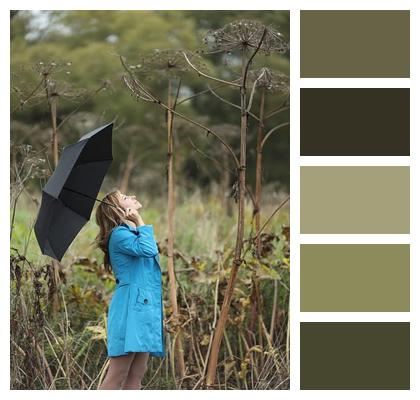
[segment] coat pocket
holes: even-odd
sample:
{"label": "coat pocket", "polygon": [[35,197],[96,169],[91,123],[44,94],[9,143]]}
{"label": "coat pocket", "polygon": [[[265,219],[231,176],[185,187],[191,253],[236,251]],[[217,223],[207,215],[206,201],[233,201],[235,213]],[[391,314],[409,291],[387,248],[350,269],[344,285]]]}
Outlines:
{"label": "coat pocket", "polygon": [[134,309],[138,311],[147,311],[151,307],[152,303],[151,293],[148,291],[138,287],[137,291],[136,300],[134,305]]}

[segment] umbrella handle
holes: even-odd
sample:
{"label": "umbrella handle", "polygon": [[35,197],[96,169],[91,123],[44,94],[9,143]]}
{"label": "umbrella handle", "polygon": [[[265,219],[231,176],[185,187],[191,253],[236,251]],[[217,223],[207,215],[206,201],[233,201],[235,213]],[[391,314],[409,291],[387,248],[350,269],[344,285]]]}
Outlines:
{"label": "umbrella handle", "polygon": [[83,196],[88,198],[92,200],[98,201],[102,203],[106,204],[115,208],[118,209],[118,207],[110,203],[106,202],[103,201],[85,194],[66,187],[63,187],[64,190],[67,190],[72,192]]}

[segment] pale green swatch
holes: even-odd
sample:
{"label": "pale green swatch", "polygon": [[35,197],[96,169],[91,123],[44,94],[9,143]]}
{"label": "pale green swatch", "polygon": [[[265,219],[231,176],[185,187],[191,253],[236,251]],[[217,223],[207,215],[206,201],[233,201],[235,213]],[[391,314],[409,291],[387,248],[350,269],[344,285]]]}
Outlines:
{"label": "pale green swatch", "polygon": [[371,234],[375,233],[386,234],[408,234],[410,230],[410,171],[408,166],[302,166],[300,172],[300,222],[302,234],[330,234],[334,233],[353,234]]}

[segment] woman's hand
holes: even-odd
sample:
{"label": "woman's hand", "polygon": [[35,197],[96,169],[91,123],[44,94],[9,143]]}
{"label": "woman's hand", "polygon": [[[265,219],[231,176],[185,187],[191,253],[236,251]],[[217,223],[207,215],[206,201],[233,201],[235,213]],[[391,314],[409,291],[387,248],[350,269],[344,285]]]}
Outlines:
{"label": "woman's hand", "polygon": [[130,220],[134,222],[136,225],[137,226],[141,226],[145,225],[143,221],[141,216],[136,209],[128,208],[126,209],[125,210],[125,217]]}

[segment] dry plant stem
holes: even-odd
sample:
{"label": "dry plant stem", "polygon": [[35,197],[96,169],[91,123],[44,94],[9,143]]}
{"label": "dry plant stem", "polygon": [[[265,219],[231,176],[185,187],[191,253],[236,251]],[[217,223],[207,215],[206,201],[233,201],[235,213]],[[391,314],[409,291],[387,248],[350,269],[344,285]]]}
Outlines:
{"label": "dry plant stem", "polygon": [[162,359],[157,369],[156,369],[154,374],[147,383],[147,384],[143,386],[143,388],[144,390],[148,388],[153,382],[155,378],[161,369],[162,369],[165,359]]}
{"label": "dry plant stem", "polygon": [[251,361],[251,365],[253,369],[253,373],[257,376],[258,376],[258,372],[257,367],[255,362],[254,364],[254,359],[251,351],[247,342],[244,334],[241,329],[240,333],[240,337],[242,340],[244,344],[246,351],[246,356],[250,356],[249,357]]}
{"label": "dry plant stem", "polygon": [[290,106],[284,106],[286,107],[281,107],[270,112],[266,114],[265,120],[266,120],[277,114],[290,109]]}
{"label": "dry plant stem", "polygon": [[[264,132],[264,125],[263,123],[264,119],[265,97],[265,88],[263,87],[261,92],[260,109],[260,122],[258,126],[257,136],[256,153],[256,172],[255,195],[255,228],[257,232],[260,230],[261,215],[260,211],[261,205],[262,176],[262,144]],[[257,256],[260,257],[261,253],[261,246],[260,233],[256,237],[256,242]]]}
{"label": "dry plant stem", "polygon": [[290,321],[290,303],[289,301],[288,312],[287,333],[286,340],[286,354],[287,366],[289,372],[290,362]]}
{"label": "dry plant stem", "polygon": [[238,270],[242,262],[241,255],[243,246],[244,226],[244,215],[246,182],[245,181],[246,157],[246,140],[248,117],[246,95],[246,79],[250,63],[260,48],[266,34],[266,29],[265,27],[258,46],[245,65],[246,47],[242,51],[242,83],[240,87],[241,107],[241,122],[240,145],[240,164],[238,170],[239,202],[238,200],[238,213],[237,232],[234,258],[230,276],[224,297],[219,319],[217,323],[211,347],[208,369],[206,379],[206,386],[213,386],[216,375],[218,357],[225,327],[228,317],[231,300]]}
{"label": "dry plant stem", "polygon": [[250,249],[251,249],[253,241],[256,240],[256,237],[261,234],[270,221],[281,208],[289,201],[290,197],[289,195],[273,212],[267,219],[256,235],[252,236],[252,231],[250,234],[249,238],[244,240],[244,244],[247,241],[248,245],[244,252],[244,258]]}
{"label": "dry plant stem", "polygon": [[124,168],[122,179],[121,178],[120,191],[125,194],[128,190],[130,177],[133,169],[135,165],[134,162],[134,147],[132,146],[131,145],[128,153],[126,162]]}
{"label": "dry plant stem", "polygon": [[[25,182],[30,178],[33,168],[32,163],[29,167],[25,175],[26,176],[22,176],[26,162],[26,159],[22,161],[20,168],[18,167],[15,159],[16,155],[15,152],[12,152],[12,156],[14,159],[11,164],[11,169],[15,178],[11,182],[11,192],[10,199],[12,210],[12,216],[10,224],[10,240],[12,240],[12,236],[14,227],[14,219],[15,221],[17,203],[22,193],[26,193],[36,204],[37,206],[39,205],[38,200],[33,197],[27,190],[25,186]],[[40,150],[34,154],[37,155],[45,149]],[[48,146],[44,147],[47,148]]]}
{"label": "dry plant stem", "polygon": [[173,343],[171,343],[171,339],[169,334],[168,337],[168,345],[171,371],[174,384],[176,385],[176,374],[175,369],[176,371],[175,364],[175,348],[174,343],[175,345],[176,333],[175,336]]}
{"label": "dry plant stem", "polygon": [[225,84],[237,87],[240,87],[241,85],[237,83],[233,82],[226,81],[206,74],[198,70],[191,62],[188,58],[185,52],[183,52],[183,54],[188,64],[197,72],[200,77],[202,76],[207,78],[208,79]]}
{"label": "dry plant stem", "polygon": [[110,362],[109,358],[103,365],[98,375],[92,382],[88,389],[90,390],[92,387],[94,383],[98,378],[98,386],[99,388],[102,384],[105,374]]}
{"label": "dry plant stem", "polygon": [[290,197],[291,196],[287,196],[287,197],[273,212],[267,219],[264,223],[263,225],[254,237],[255,240],[257,236],[257,235],[261,234],[264,229],[277,212],[289,201]]}
{"label": "dry plant stem", "polygon": [[246,110],[247,113],[250,113],[251,107],[252,107],[254,94],[255,94],[256,86],[259,80],[263,75],[263,73],[261,73],[255,81],[254,81],[251,92],[247,109]]}
{"label": "dry plant stem", "polygon": [[69,356],[69,352],[67,348],[68,347],[69,329],[70,321],[69,323],[67,308],[62,288],[60,285],[60,291],[62,299],[62,302],[65,314],[65,319],[62,324],[65,324],[65,330],[64,347],[63,351],[65,356],[66,362],[67,372],[68,388],[71,389],[71,383],[69,367],[70,365]]}
{"label": "dry plant stem", "polygon": [[49,388],[52,389],[56,389],[55,383],[54,380],[50,367],[46,358],[45,359],[45,354],[40,347],[38,343],[36,343],[36,347],[39,354],[47,371],[50,382]]}
{"label": "dry plant stem", "polygon": [[[60,371],[60,369],[64,376],[66,376],[66,372],[65,372],[61,361],[55,351],[54,348],[53,344],[52,344],[44,327],[43,332],[44,330],[44,334],[48,342],[55,359],[57,361],[59,368],[58,366],[53,382],[56,379]],[[48,328],[53,337],[55,338],[54,332]],[[57,338],[56,341],[57,343]]]}
{"label": "dry plant stem", "polygon": [[[52,147],[53,161],[54,169],[58,164],[58,140],[57,117],[57,108],[58,96],[56,93],[52,94],[49,85],[49,72],[44,72],[43,76],[43,80],[46,93],[47,100],[50,108],[51,122],[52,128]],[[63,269],[62,268],[61,263],[54,259],[52,259],[52,265],[54,270],[53,277],[56,287],[58,287],[60,282],[59,270]],[[53,296],[53,305],[52,305],[54,312],[58,312],[60,306],[58,296],[59,295],[55,292]]]}
{"label": "dry plant stem", "polygon": [[281,373],[281,366],[280,366],[276,356],[274,353],[275,351],[275,347],[274,349],[273,343],[265,325],[265,324],[261,316],[260,317],[260,323],[262,327],[263,331],[267,341],[270,352],[273,352],[273,357],[275,366],[278,373]]}
{"label": "dry plant stem", "polygon": [[270,337],[273,342],[274,338],[274,328],[276,325],[277,302],[279,284],[275,278],[274,282],[274,286],[273,303],[273,307],[271,311],[271,315],[270,332]]}
{"label": "dry plant stem", "polygon": [[[225,99],[218,94],[208,85],[208,90],[206,91],[209,91],[217,98],[223,102],[231,106],[240,110],[242,108],[238,105],[233,103],[226,99]],[[249,111],[248,110],[249,115],[253,117],[255,120],[259,121],[259,118],[253,113]]]}
{"label": "dry plant stem", "polygon": [[193,148],[200,154],[206,158],[212,161],[217,164],[223,169],[225,169],[232,174],[234,174],[234,171],[226,166],[216,159],[210,156],[203,151],[197,147],[191,139],[189,139],[189,141]]}
{"label": "dry plant stem", "polygon": [[276,280],[274,280],[274,287],[273,302],[271,319],[270,328],[270,337],[273,342],[274,339],[274,332],[276,316],[277,307],[278,287],[278,281]]}
{"label": "dry plant stem", "polygon": [[[209,88],[204,90],[203,90],[183,99],[177,102],[177,105],[179,105],[190,100],[208,92],[212,90]],[[216,88],[218,88],[226,86],[226,84],[222,83],[224,84],[217,85]]]}
{"label": "dry plant stem", "polygon": [[87,96],[84,99],[78,106],[62,119],[57,128],[58,129],[64,125],[69,119],[72,115],[73,115],[80,109],[94,96],[101,91],[106,89],[105,83],[103,83],[100,87],[96,89]]}
{"label": "dry plant stem", "polygon": [[258,305],[256,299],[256,291],[254,279],[256,274],[255,269],[252,273],[251,279],[252,285],[251,284],[250,303],[249,319],[248,328],[248,340],[250,344],[251,342],[251,346],[256,345],[256,339],[254,334],[258,311]]}
{"label": "dry plant stem", "polygon": [[[250,197],[253,207],[254,210],[256,206],[256,204],[255,197],[250,186],[248,185],[246,185],[246,189],[248,194]],[[251,226],[253,222],[254,221],[251,221]],[[253,220],[253,217],[250,219]]]}
{"label": "dry plant stem", "polygon": [[[215,288],[214,293],[214,308],[213,315],[214,315],[212,324],[210,328],[211,335],[210,336],[209,343],[212,343],[214,335],[214,331],[216,326],[218,313],[218,298],[220,279],[220,272],[222,264],[224,264],[224,260],[219,257],[217,265],[217,276]],[[198,387],[199,383],[204,382],[206,375],[207,368],[211,350],[211,346],[208,346],[205,361],[203,367],[203,374],[199,382],[195,385],[194,389]]]}
{"label": "dry plant stem", "polygon": [[[19,172],[15,173],[17,180],[19,180],[19,188],[15,196],[11,196],[12,199],[13,197],[13,205],[12,216],[10,226],[10,242],[12,239],[13,231],[14,227],[14,223],[16,212],[17,203],[20,196],[23,191],[24,186],[19,174]],[[29,170],[31,173],[32,167],[32,165]],[[17,172],[17,167],[16,170]]]}
{"label": "dry plant stem", "polygon": [[36,95],[38,91],[44,84],[44,80],[42,78],[37,85],[32,91],[25,99],[20,101],[18,105],[11,111],[11,115],[13,115],[18,109],[22,109],[25,104],[35,95]]}
{"label": "dry plant stem", "polygon": [[159,99],[152,94],[142,85],[128,68],[125,63],[122,57],[120,57],[122,64],[131,77],[131,83],[125,75],[123,79],[128,88],[132,91],[134,95],[146,101],[153,102],[160,105],[162,107],[167,110],[169,110],[174,114],[196,126],[206,131],[206,133],[215,136],[224,147],[231,155],[234,160],[236,167],[240,166],[239,160],[237,158],[235,153],[230,145],[223,140],[223,138],[211,129],[198,122],[193,120],[185,115],[169,107],[165,104]]}
{"label": "dry plant stem", "polygon": [[[190,142],[193,148],[200,154],[204,157],[214,162],[218,167],[226,172],[232,174],[233,176],[234,172],[234,171],[225,165],[228,163],[226,159],[222,160],[225,161],[222,163],[207,154],[202,150],[197,147],[191,139],[189,139]],[[249,186],[247,184],[246,186],[246,190],[253,204],[254,210],[256,206],[255,199],[255,198]],[[227,174],[227,175],[223,177],[223,187],[228,187],[229,178],[229,174]],[[223,154],[226,155],[226,153]]]}
{"label": "dry plant stem", "polygon": [[[225,330],[224,332],[224,338],[226,342],[226,346],[228,350],[229,354],[229,357],[233,360],[235,360],[235,357],[227,334]],[[234,367],[233,365],[236,380],[238,387],[239,389],[240,387],[240,381],[239,374],[236,367],[236,361],[234,365]]]}
{"label": "dry plant stem", "polygon": [[[168,198],[168,244],[167,248],[168,254],[168,273],[170,289],[170,298],[173,311],[173,316],[177,322],[179,318],[179,313],[177,299],[177,289],[174,264],[174,225],[175,203],[175,190],[173,164],[174,139],[173,132],[173,113],[169,110],[167,110],[167,143],[168,147],[167,160],[167,168],[168,190],[167,194]],[[182,334],[181,328],[177,326],[176,339],[174,339],[174,344],[176,356],[176,360],[179,368],[178,372],[182,378],[185,374],[185,367]],[[171,80],[168,78],[168,104],[171,109],[176,104],[172,105],[172,89]],[[178,89],[177,96],[179,93]]]}
{"label": "dry plant stem", "polygon": [[58,140],[57,117],[57,105],[58,95],[55,93],[51,93],[49,86],[49,74],[44,72],[43,77],[44,85],[47,99],[50,109],[50,113],[52,129],[51,143],[52,147],[53,161],[54,167],[56,167],[58,163]]}
{"label": "dry plant stem", "polygon": [[[200,372],[196,375],[202,376],[203,373],[201,365],[205,366],[204,365],[204,360],[201,353],[199,344],[198,339],[199,338],[194,335],[194,331],[193,329],[194,327],[192,323],[190,323],[191,341],[191,349],[194,355],[199,371]],[[179,285],[180,291],[182,295],[184,301],[186,305],[189,316],[189,320],[187,322],[193,321],[195,319],[192,315],[191,310],[183,287],[180,283]]]}
{"label": "dry plant stem", "polygon": [[267,140],[272,134],[273,133],[277,130],[285,126],[291,125],[290,124],[290,122],[286,122],[281,124],[280,124],[271,129],[265,136],[261,144],[261,149],[264,146]]}

